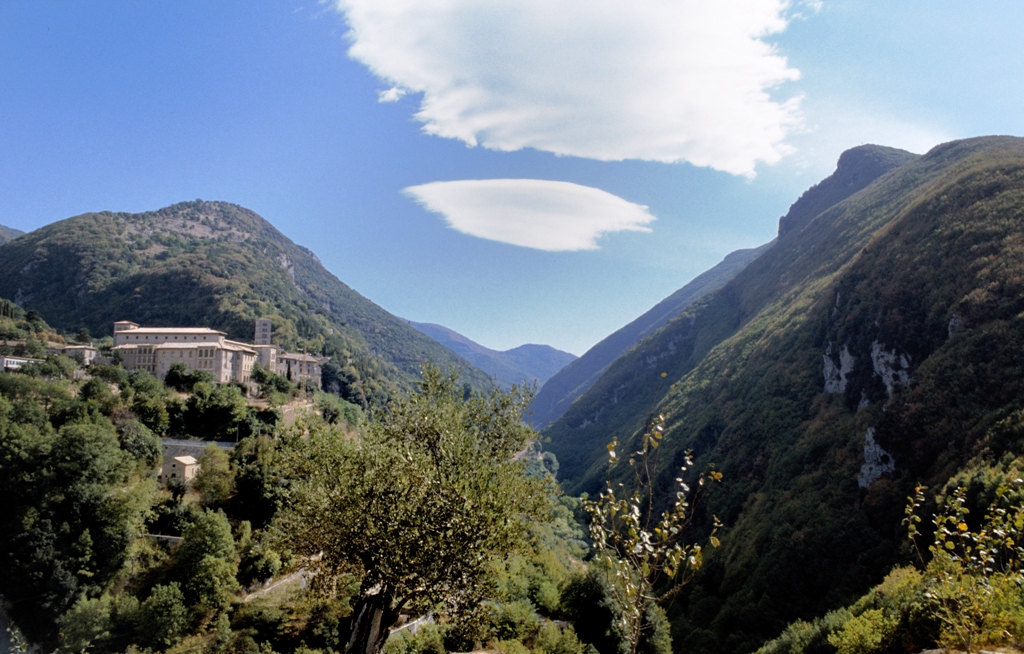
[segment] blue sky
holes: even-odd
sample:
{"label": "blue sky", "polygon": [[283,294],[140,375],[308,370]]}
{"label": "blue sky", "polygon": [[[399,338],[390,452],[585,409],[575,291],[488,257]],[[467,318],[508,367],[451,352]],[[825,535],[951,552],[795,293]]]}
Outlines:
{"label": "blue sky", "polygon": [[609,0],[381,0],[128,3],[0,0],[0,223],[26,231],[88,211],[145,211],[196,198],[234,202],[257,211],[295,241],[312,249],[338,278],[399,317],[445,325],[497,350],[532,341],[580,353],[733,251],[771,240],[780,217],[803,190],[830,173],[841,150],[870,141],[921,152],[950,139],[989,134],[1024,134],[1024,3],[907,0],[902,2],[739,0],[616,2]]}

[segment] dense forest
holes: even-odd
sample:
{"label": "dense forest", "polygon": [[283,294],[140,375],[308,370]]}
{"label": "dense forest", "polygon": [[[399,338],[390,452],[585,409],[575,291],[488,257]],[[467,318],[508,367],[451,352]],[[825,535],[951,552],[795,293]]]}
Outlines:
{"label": "dense forest", "polygon": [[[77,369],[73,360],[51,356],[41,363],[0,374],[0,473],[5,501],[0,513],[0,551],[6,572],[0,583],[5,608],[27,641],[61,651],[327,652],[344,650],[363,571],[358,567],[327,568],[286,525],[312,460],[307,449],[319,443],[365,443],[380,420],[339,399],[316,397],[315,408],[292,421],[282,419],[282,408],[261,408],[245,400],[237,386],[212,386],[203,375],[176,368],[164,384],[143,371],[127,372],[116,366],[95,366],[73,380],[65,373]],[[534,519],[518,528],[526,531],[497,556],[480,559],[482,577],[471,587],[486,590],[474,612],[447,610],[441,596],[423,609],[438,620],[388,639],[391,652],[435,652],[491,643],[508,652],[579,654],[591,643],[603,654],[615,654],[618,645],[613,612],[604,607],[607,590],[603,576],[584,563],[588,546],[579,521],[580,501],[558,495],[552,476],[558,462],[538,454],[516,460],[502,456],[508,474],[532,486]],[[198,457],[199,473],[189,482],[157,480],[163,455],[160,436],[230,440],[229,449],[210,442]],[[507,407],[499,395],[464,397],[462,385],[449,377],[447,391],[453,405]],[[303,393],[282,378],[263,373],[262,396],[286,401]],[[668,627],[661,615],[657,636],[664,641]],[[441,543],[457,556],[465,545]],[[517,438],[533,437],[520,425]],[[371,506],[354,508],[372,516]],[[476,434],[478,420],[466,425]],[[282,583],[264,587],[273,578]]]}

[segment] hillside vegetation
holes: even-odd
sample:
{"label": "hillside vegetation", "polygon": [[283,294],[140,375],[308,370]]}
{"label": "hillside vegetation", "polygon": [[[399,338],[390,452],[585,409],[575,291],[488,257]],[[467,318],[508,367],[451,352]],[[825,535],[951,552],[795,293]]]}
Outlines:
{"label": "hillside vegetation", "polygon": [[1024,139],[993,137],[948,143],[898,167],[810,219],[786,221],[778,242],[717,292],[702,299],[615,361],[604,376],[546,431],[569,489],[595,491],[604,479],[604,445],[615,435],[627,440],[653,410],[667,415],[660,484],[669,489],[687,449],[700,464],[714,463],[726,482],[705,508],[726,523],[722,546],[671,609],[675,641],[696,652],[750,652],[795,618],[811,619],[858,597],[907,555],[900,526],[905,499],[918,481],[938,487],[974,459],[995,461],[1021,452],[1024,333]]}
{"label": "hillside vegetation", "polygon": [[85,214],[55,223],[0,246],[0,295],[47,317],[57,329],[87,328],[94,335],[110,334],[113,320],[127,319],[148,326],[198,325],[226,331],[230,338],[251,341],[256,317],[271,317],[276,342],[291,351],[304,350],[333,357],[325,373],[325,385],[349,400],[364,405],[380,401],[397,388],[407,388],[425,360],[462,368],[465,381],[480,389],[492,385],[486,375],[365,298],[330,274],[311,251],[295,244],[254,212],[229,203],[194,201],[140,214],[102,212]]}
{"label": "hillside vegetation", "polygon": [[[615,360],[642,339],[650,335],[695,302],[723,286],[774,244],[774,240],[757,248],[736,251],[729,254],[717,265],[697,277],[635,320],[604,339],[562,370],[543,386],[531,406],[533,427],[542,429],[563,415],[574,401],[592,387]],[[779,235],[801,228],[816,215],[862,189],[882,175],[918,156],[902,150],[874,145],[866,145],[850,149],[842,154],[832,175],[807,191],[794,203],[787,214],[780,219]]]}
{"label": "hillside vegetation", "polygon": [[20,231],[0,224],[0,245],[19,236],[24,233]]}
{"label": "hillside vegetation", "polygon": [[498,351],[487,348],[452,330],[440,325],[425,323],[409,322],[411,326],[445,346],[491,376],[500,388],[508,391],[513,384],[528,385],[543,384],[566,365],[576,359],[574,354],[558,350],[548,345],[526,344],[504,351]]}
{"label": "hillside vegetation", "polygon": [[614,360],[647,335],[661,327],[695,301],[721,287],[772,245],[773,241],[757,248],[738,250],[727,255],[720,263],[697,277],[633,321],[602,340],[577,359],[568,364],[543,385],[531,405],[531,426],[541,429],[563,415],[572,403],[598,380]]}

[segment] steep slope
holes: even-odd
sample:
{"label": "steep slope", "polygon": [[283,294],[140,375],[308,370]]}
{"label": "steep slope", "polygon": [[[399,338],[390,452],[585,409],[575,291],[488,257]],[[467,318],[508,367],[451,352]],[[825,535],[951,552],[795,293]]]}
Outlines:
{"label": "steep slope", "polygon": [[0,245],[15,238],[25,233],[15,229],[0,225]]}
{"label": "steep slope", "polygon": [[102,212],[86,214],[54,223],[0,246],[0,295],[45,315],[59,330],[86,327],[95,335],[110,334],[112,320],[129,319],[144,325],[202,325],[224,330],[232,338],[252,340],[255,317],[272,317],[276,342],[289,349],[333,356],[329,382],[354,402],[380,401],[397,388],[408,386],[417,375],[420,363],[431,358],[438,364],[461,366],[468,381],[480,389],[492,385],[486,375],[365,298],[330,274],[311,251],[295,244],[254,212],[229,203],[194,201],[140,214]]}
{"label": "steep slope", "polygon": [[700,652],[750,652],[794,618],[811,618],[861,595],[900,558],[903,501],[916,481],[937,487],[973,458],[992,459],[1024,450],[1024,231],[1024,139],[991,137],[945,144],[887,174],[798,227],[784,232],[774,246],[717,292],[704,298],[618,359],[586,395],[545,432],[573,490],[596,490],[605,476],[603,446],[614,434],[627,441],[653,409],[667,416],[667,434],[660,452],[658,487],[667,492],[688,449],[697,457],[697,468],[713,463],[726,479],[704,508],[727,523],[722,547],[670,609],[677,646]]}
{"label": "steep slope", "polygon": [[498,351],[487,348],[456,332],[443,326],[429,323],[410,322],[408,323],[422,333],[434,339],[494,378],[497,385],[506,390],[513,384],[543,384],[566,365],[576,359],[575,355],[561,351],[546,345],[526,344],[506,351]]}
{"label": "steep slope", "polygon": [[[773,241],[756,248],[736,251],[726,256],[721,263],[703,273],[635,320],[603,340],[562,370],[543,386],[531,406],[531,424],[538,429],[542,429],[565,413],[571,404],[596,382],[614,360],[643,338],[661,327],[695,301],[725,285],[751,262],[773,245]],[[836,172],[804,193],[780,220],[779,236],[804,227],[816,215],[857,192],[882,175],[914,159],[917,155],[902,150],[874,145],[863,145],[845,151],[839,158]]]}
{"label": "steep slope", "polygon": [[721,287],[772,245],[774,240],[757,248],[738,250],[729,254],[718,264],[695,278],[636,319],[596,344],[583,355],[567,365],[544,384],[531,405],[531,425],[536,429],[540,430],[561,416],[577,398],[588,390],[600,377],[614,360],[641,339],[662,326],[696,300]]}

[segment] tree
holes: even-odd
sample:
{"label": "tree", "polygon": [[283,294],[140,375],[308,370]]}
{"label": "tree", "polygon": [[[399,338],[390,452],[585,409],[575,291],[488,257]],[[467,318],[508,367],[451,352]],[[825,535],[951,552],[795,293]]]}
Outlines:
{"label": "tree", "polygon": [[229,456],[221,447],[211,443],[206,446],[198,459],[199,470],[193,482],[193,488],[200,493],[202,504],[207,505],[226,502],[230,497],[234,489],[235,472],[232,468]]}
{"label": "tree", "polygon": [[487,577],[490,566],[523,544],[528,521],[541,516],[547,496],[542,481],[524,476],[522,463],[512,459],[535,434],[521,420],[531,396],[519,389],[464,399],[455,374],[445,374],[430,364],[424,366],[418,394],[394,401],[387,412],[380,413],[358,438],[347,437],[343,431],[319,421],[307,439],[298,439],[290,460],[291,478],[297,480],[290,496],[283,531],[292,535],[293,550],[311,556],[321,554],[318,582],[328,584],[349,573],[362,576],[347,653],[379,653],[402,610],[421,613],[442,606],[447,614],[454,617],[475,608],[488,594]]}
{"label": "tree", "polygon": [[[699,477],[697,491],[692,492],[682,479],[692,461],[687,451],[684,465],[675,481],[678,486],[674,501],[659,517],[655,510],[656,499],[652,489],[652,471],[656,470],[656,454],[664,434],[664,415],[652,416],[639,440],[639,448],[630,454],[629,463],[633,476],[632,493],[621,483],[616,486],[611,482],[611,470],[618,462],[616,439],[609,446],[609,482],[597,500],[584,502],[584,508],[592,517],[590,529],[598,563],[603,564],[608,572],[608,585],[620,633],[632,654],[636,654],[646,632],[658,624],[651,616],[657,604],[670,598],[689,582],[703,564],[703,546],[685,541],[694,514],[691,506],[696,494],[709,482],[720,481],[722,474],[713,470]],[[720,525],[715,517],[708,541],[715,548],[719,543],[715,535]]]}
{"label": "tree", "polygon": [[235,545],[230,526],[225,514],[206,509],[183,530],[181,543],[176,553],[177,573],[182,582],[185,598],[193,605],[198,604],[200,608],[223,609],[231,595],[239,589],[235,576],[237,572]]}

